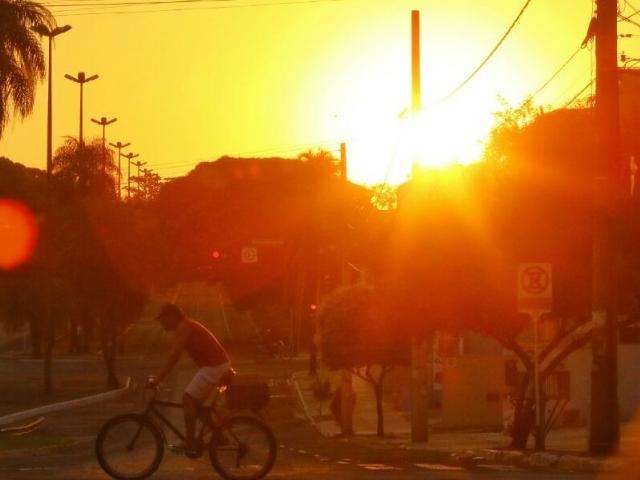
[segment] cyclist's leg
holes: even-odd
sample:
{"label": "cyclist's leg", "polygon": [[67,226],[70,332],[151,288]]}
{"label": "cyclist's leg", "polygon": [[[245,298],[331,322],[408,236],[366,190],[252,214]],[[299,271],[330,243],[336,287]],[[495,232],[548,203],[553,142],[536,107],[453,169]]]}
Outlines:
{"label": "cyclist's leg", "polygon": [[183,398],[183,404],[185,424],[185,430],[187,442],[187,448],[191,449],[195,449],[195,431],[199,408],[215,387],[215,384],[210,381],[205,371],[206,367],[199,370],[186,388]]}
{"label": "cyclist's leg", "polygon": [[195,428],[199,403],[196,399],[186,392],[183,394],[183,405],[185,425],[185,432],[187,441],[186,444],[186,448],[191,449],[195,449]]}

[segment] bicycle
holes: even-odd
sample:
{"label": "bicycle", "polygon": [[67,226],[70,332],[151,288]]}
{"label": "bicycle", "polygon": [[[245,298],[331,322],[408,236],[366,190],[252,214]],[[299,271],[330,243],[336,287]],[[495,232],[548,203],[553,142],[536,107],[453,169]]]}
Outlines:
{"label": "bicycle", "polygon": [[[194,452],[184,452],[190,458],[200,458],[208,450],[210,462],[219,475],[228,480],[258,480],[267,475],[275,463],[277,447],[275,438],[270,428],[256,417],[248,415],[235,415],[225,418],[216,406],[222,394],[232,386],[232,378],[235,373],[231,371],[220,383],[216,389],[213,401],[209,405],[200,407],[196,439],[198,447]],[[133,413],[115,416],[104,424],[97,435],[95,450],[99,464],[106,473],[117,480],[139,480],[151,476],[161,465],[167,440],[160,425],[164,425],[186,444],[186,437],[157,407],[182,408],[182,403],[157,400],[158,388],[154,386],[152,395],[142,413]]]}

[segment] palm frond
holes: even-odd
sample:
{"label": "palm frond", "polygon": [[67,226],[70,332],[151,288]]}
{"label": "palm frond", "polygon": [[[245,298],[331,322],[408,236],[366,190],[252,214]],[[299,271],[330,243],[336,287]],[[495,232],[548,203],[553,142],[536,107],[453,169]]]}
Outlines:
{"label": "palm frond", "polygon": [[35,2],[20,0],[0,0],[0,138],[12,112],[22,119],[32,112],[34,103],[35,91],[38,82],[44,79],[46,71],[46,63],[40,40],[31,27],[38,25],[43,25],[49,28],[55,27],[55,20],[51,12],[43,5]]}

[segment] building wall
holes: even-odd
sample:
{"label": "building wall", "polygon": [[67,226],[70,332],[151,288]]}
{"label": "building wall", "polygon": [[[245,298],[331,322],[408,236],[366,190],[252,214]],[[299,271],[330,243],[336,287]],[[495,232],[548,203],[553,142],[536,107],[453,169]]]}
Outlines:
{"label": "building wall", "polygon": [[[640,344],[620,344],[618,350],[618,390],[620,417],[622,421],[629,421],[640,408]],[[573,353],[566,361],[566,365],[571,375],[571,399],[567,409],[578,409],[583,423],[587,424],[590,416],[591,374],[591,349],[587,347]]]}
{"label": "building wall", "polygon": [[484,428],[497,430],[502,428],[502,397],[505,392],[504,380],[505,376],[504,368],[505,362],[503,356],[485,355],[464,355],[464,356],[445,358],[442,364],[442,428]]}

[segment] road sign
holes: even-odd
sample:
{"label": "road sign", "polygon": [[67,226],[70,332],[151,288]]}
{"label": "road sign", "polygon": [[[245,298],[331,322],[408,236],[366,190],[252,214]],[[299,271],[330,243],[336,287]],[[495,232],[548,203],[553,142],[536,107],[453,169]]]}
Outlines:
{"label": "road sign", "polygon": [[550,263],[519,263],[518,268],[518,306],[519,310],[530,314],[533,320],[534,334],[534,354],[533,358],[534,368],[534,391],[536,406],[535,410],[536,418],[535,417],[537,435],[542,435],[543,426],[541,416],[541,405],[539,373],[539,321],[543,313],[551,310],[553,297],[552,282],[552,268]]}
{"label": "road sign", "polygon": [[518,305],[520,310],[529,311],[533,310],[540,311],[551,311],[553,294],[552,285],[552,268],[550,263],[520,263],[518,266]]}
{"label": "road sign", "polygon": [[247,264],[254,263],[258,263],[258,249],[252,246],[242,247],[241,254],[241,262]]}

